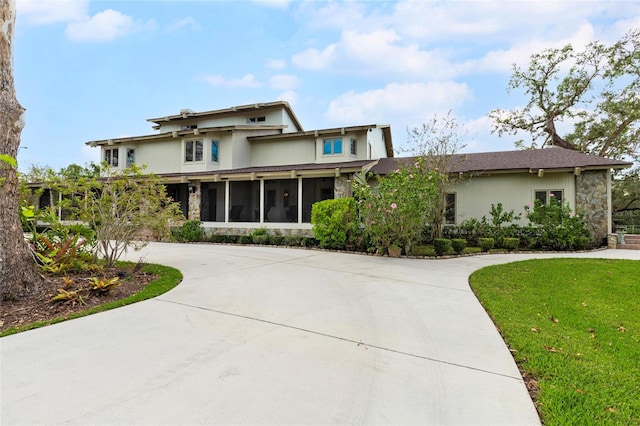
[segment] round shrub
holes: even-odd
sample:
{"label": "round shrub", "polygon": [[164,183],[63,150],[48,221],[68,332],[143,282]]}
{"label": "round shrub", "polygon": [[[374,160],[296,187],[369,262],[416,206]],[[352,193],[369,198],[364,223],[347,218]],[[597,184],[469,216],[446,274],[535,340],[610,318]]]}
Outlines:
{"label": "round shrub", "polygon": [[205,236],[205,232],[202,226],[202,222],[198,220],[186,220],[180,228],[177,228],[172,231],[172,234],[176,241],[181,242],[199,242],[203,240]]}
{"label": "round shrub", "polygon": [[442,238],[437,238],[435,239],[434,240],[434,250],[437,256],[441,256],[447,253],[450,249],[452,245],[452,241],[450,239]]}
{"label": "round shrub", "polygon": [[585,250],[589,245],[591,241],[589,237],[583,236],[578,236],[575,240],[575,249],[578,250]]}
{"label": "round shrub", "polygon": [[482,252],[487,252],[493,248],[494,246],[494,239],[492,238],[479,238],[478,240],[479,248],[480,246]]}
{"label": "round shrub", "polygon": [[240,235],[238,238],[238,243],[241,244],[250,244],[254,241],[253,240],[251,235]]}
{"label": "round shrub", "polygon": [[503,247],[509,251],[510,252],[517,249],[519,246],[520,241],[519,238],[504,238],[503,241]]}
{"label": "round shrub", "polygon": [[455,238],[451,240],[451,245],[456,254],[462,254],[467,245],[467,243],[466,239],[460,238]]}

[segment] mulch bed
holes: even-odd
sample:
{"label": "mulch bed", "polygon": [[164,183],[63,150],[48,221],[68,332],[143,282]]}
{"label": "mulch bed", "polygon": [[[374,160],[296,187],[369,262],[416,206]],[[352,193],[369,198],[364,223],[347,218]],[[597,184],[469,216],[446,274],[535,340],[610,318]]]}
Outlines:
{"label": "mulch bed", "polygon": [[[10,301],[1,301],[0,326],[0,333],[10,328],[22,326],[39,321],[46,321],[65,317],[70,314],[82,311],[109,302],[124,299],[141,291],[155,276],[133,268],[117,268],[105,270],[103,274],[98,275],[100,279],[110,279],[118,276],[119,285],[112,287],[109,291],[103,292],[90,291],[92,274],[88,273],[74,273],[63,276],[49,275],[44,275],[45,283],[41,291],[31,297]],[[59,293],[59,289],[70,291],[78,290],[83,300],[52,301],[51,299]]]}

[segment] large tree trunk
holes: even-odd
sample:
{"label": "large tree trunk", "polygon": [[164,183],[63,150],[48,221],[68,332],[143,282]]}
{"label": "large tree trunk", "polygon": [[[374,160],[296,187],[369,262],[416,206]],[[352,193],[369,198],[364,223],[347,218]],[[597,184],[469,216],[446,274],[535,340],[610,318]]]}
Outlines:
{"label": "large tree trunk", "polygon": [[[27,296],[37,290],[43,282],[42,277],[38,274],[34,260],[24,239],[19,214],[19,197],[17,172],[15,168],[3,162],[0,166],[0,300]],[[16,99],[13,75],[12,58],[12,44],[15,21],[15,4],[13,0],[0,0],[0,154],[6,154],[13,158],[17,158],[21,132],[24,125],[23,116],[24,110]]]}

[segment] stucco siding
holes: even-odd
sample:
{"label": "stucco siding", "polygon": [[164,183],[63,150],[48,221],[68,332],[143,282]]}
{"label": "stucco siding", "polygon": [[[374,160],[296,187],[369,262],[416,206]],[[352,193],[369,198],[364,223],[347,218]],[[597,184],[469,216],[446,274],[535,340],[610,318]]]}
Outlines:
{"label": "stucco siding", "polygon": [[[216,127],[236,125],[245,125],[249,124],[264,125],[288,125],[295,130],[295,126],[287,114],[278,109],[266,112],[264,111],[257,111],[241,113],[237,115],[228,115],[221,117],[197,118],[176,122],[160,123],[160,127],[159,132],[181,131],[183,125],[197,124],[198,128]],[[259,122],[249,122],[249,118],[265,117],[265,121]]]}
{"label": "stucco siding", "polygon": [[[317,163],[330,163],[342,161],[352,161],[362,159],[367,159],[366,141],[368,132],[366,131],[362,131],[358,132],[345,132],[345,134],[326,135],[322,135],[316,138],[316,153]],[[340,137],[342,140],[342,152],[339,154],[323,154],[323,144],[325,139],[335,139]],[[356,139],[357,153],[356,157],[350,154],[350,147],[351,139]],[[378,129],[373,129],[374,131]]]}
{"label": "stucco siding", "polygon": [[[366,137],[367,143],[371,145],[371,155],[369,158],[365,157],[361,157],[364,159],[368,159],[372,158],[374,159],[387,157],[385,144],[384,137],[382,129],[375,128],[368,132],[367,131]],[[365,151],[369,149],[367,146]]]}
{"label": "stucco siding", "polygon": [[147,165],[146,171],[156,173],[171,173],[181,169],[182,160],[181,141],[159,141],[153,144],[146,144],[128,145],[135,149],[135,163],[139,165]]}
{"label": "stucco siding", "polygon": [[295,140],[274,141],[263,141],[251,143],[250,166],[254,167],[263,166],[315,163],[315,138],[303,138]]}
{"label": "stucco siding", "polygon": [[[489,176],[478,176],[465,179],[456,183],[450,192],[456,193],[456,225],[472,218],[480,219],[485,215],[489,220],[491,204],[501,203],[506,211],[513,210],[517,213],[524,213],[524,206],[533,203],[535,191],[544,190],[563,190],[564,201],[569,203],[570,207],[575,211],[575,177],[570,173],[547,173],[542,177],[532,174],[504,174]],[[519,223],[523,225],[528,224],[527,220],[523,217]]]}

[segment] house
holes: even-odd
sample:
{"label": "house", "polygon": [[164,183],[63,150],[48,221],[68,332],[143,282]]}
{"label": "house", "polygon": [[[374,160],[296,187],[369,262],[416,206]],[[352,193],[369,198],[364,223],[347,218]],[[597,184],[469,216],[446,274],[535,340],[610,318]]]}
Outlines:
{"label": "house", "polygon": [[178,114],[149,119],[155,132],[147,135],[91,141],[87,145],[101,148],[101,159],[113,167],[123,168],[133,163],[147,165],[147,170],[166,179],[168,191],[175,200],[179,201],[186,217],[203,221],[205,227],[219,233],[243,233],[258,227],[307,234],[311,233],[311,206],[318,201],[350,195],[350,176],[375,160],[394,156],[390,125],[365,125],[305,131],[287,102],[276,102],[245,105],[200,113],[185,109]]}
{"label": "house", "polygon": [[[264,226],[274,232],[311,234],[311,206],[318,201],[351,195],[351,176],[366,167],[380,174],[387,174],[411,158],[394,158],[390,126],[377,124],[305,131],[287,102],[277,101],[202,112],[181,109],[179,114],[149,119],[155,132],[147,135],[90,141],[88,145],[101,148],[101,158],[113,167],[122,168],[134,163],[147,165],[147,170],[165,178],[169,192],[180,204],[187,218],[202,220],[204,227],[215,233],[242,233]],[[452,156],[447,171],[459,178],[447,196],[446,224],[455,225],[472,218],[488,217],[491,204],[502,203],[505,209],[520,212],[535,200],[547,201],[552,197],[568,202],[571,208],[584,213],[596,240],[604,239],[611,230],[611,170],[629,167],[632,163],[588,155],[565,149],[550,149],[464,154]]]}
{"label": "house", "polygon": [[[631,167],[631,162],[610,159],[561,148],[461,154],[454,155],[448,161],[447,171],[457,178],[446,196],[445,225],[455,225],[472,218],[490,217],[491,204],[501,203],[506,211],[513,210],[517,213],[522,213],[525,205],[531,206],[537,199],[546,204],[552,197],[569,204],[571,209],[584,215],[594,240],[599,242],[606,238],[612,229],[611,170]],[[382,158],[370,170],[384,176],[412,158]],[[527,220],[523,217],[520,221],[520,225],[527,225]]]}

